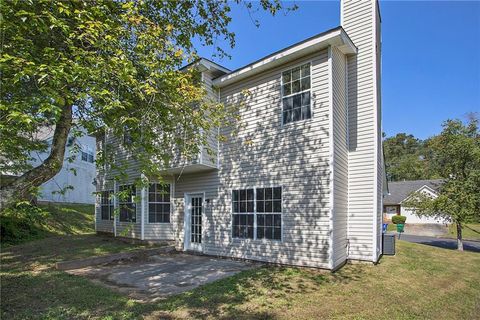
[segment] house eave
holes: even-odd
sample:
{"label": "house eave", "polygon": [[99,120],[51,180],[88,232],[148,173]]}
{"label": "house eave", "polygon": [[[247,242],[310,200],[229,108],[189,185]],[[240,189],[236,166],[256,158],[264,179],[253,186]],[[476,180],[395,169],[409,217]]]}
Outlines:
{"label": "house eave", "polygon": [[180,70],[186,70],[193,67],[193,68],[197,68],[197,70],[201,72],[208,71],[213,72],[211,73],[217,74],[217,77],[231,72],[232,71],[214,62],[202,57],[182,67]]}
{"label": "house eave", "polygon": [[254,75],[275,67],[297,59],[301,57],[318,51],[333,46],[337,47],[344,55],[357,54],[357,49],[341,26],[317,35],[279,51],[246,66],[219,77],[212,82],[216,87],[220,88]]}

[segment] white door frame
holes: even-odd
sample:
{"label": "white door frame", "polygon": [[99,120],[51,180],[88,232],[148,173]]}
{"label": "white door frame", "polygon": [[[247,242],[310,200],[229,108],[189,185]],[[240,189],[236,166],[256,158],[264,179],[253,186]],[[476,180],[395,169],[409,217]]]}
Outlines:
{"label": "white door frame", "polygon": [[[183,251],[194,251],[203,252],[204,236],[205,214],[205,192],[188,192],[190,193],[185,193],[184,200],[184,246]],[[192,244],[191,241],[191,198],[197,196],[202,196],[202,212],[201,235],[201,244]]]}

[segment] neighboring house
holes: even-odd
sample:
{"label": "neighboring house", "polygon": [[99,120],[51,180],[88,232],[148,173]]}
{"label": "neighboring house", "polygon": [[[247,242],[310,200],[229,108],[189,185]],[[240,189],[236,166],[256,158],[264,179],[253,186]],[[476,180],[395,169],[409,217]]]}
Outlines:
{"label": "neighboring house", "polygon": [[[206,254],[336,270],[348,260],[378,261],[381,254],[382,230],[383,159],[381,142],[380,17],[378,2],[372,1],[341,1],[341,26],[316,35],[233,71],[203,58],[188,67],[197,67],[202,73],[202,78],[211,98],[224,103],[244,103],[239,111],[241,125],[238,134],[231,136],[232,127],[220,129],[229,140],[221,142],[211,139],[211,147],[217,151],[215,160],[201,152],[195,162],[174,164],[163,171],[169,185],[163,186],[152,180],[149,188],[137,190],[131,184],[120,185],[108,170],[99,170],[97,178],[99,192],[96,213],[96,231],[146,240],[173,240],[179,250],[196,251]],[[109,135],[107,128],[105,136],[97,138],[97,145],[105,151],[112,147],[115,159],[130,161],[128,169],[130,183],[143,174],[118,140]],[[132,197],[122,202],[111,195],[120,190],[130,190]],[[247,98],[242,94],[245,89],[252,93]],[[119,215],[112,214],[119,207]]]}
{"label": "neighboring house", "polygon": [[[40,195],[36,198],[40,201],[95,204],[95,197],[94,192],[96,191],[95,182],[96,168],[95,163],[96,147],[95,138],[86,134],[80,137],[75,137],[69,136],[66,149],[64,162],[61,171],[51,179],[40,186]],[[35,159],[31,162],[34,167],[39,165],[49,156],[49,150],[46,152],[35,152],[30,155]],[[53,136],[53,127],[48,130],[43,130],[44,139],[51,143]]]}
{"label": "neighboring house", "polygon": [[442,180],[416,180],[414,181],[409,181],[389,182],[388,185],[389,192],[383,201],[383,205],[385,217],[390,220],[393,215],[400,214],[407,217],[406,223],[411,224],[444,224],[449,222],[442,219],[437,219],[433,217],[420,217],[414,214],[411,209],[404,208],[403,202],[414,192],[421,192],[433,197],[438,197],[438,190],[442,183]]}

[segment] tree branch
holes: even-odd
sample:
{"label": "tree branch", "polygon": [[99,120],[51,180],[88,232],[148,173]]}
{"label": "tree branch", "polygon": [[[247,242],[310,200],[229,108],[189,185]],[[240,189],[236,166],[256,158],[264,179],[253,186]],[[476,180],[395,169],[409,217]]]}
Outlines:
{"label": "tree branch", "polygon": [[2,195],[2,203],[1,207],[4,207],[4,202],[5,198],[12,198],[7,196],[3,193],[8,191],[9,195],[13,195],[14,198],[27,199],[30,195],[32,188],[38,187],[52,178],[61,170],[65,155],[66,143],[72,124],[72,106],[68,105],[63,107],[60,117],[55,128],[49,156],[44,160],[42,164],[26,172],[21,176],[16,179],[9,184],[1,187]]}

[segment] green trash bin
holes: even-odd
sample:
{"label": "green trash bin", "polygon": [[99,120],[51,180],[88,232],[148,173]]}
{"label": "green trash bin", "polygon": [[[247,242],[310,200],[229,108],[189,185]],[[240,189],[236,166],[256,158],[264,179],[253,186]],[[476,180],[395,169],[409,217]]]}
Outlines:
{"label": "green trash bin", "polygon": [[404,231],[404,226],[406,225],[402,224],[396,224],[397,232],[399,233],[403,233]]}

